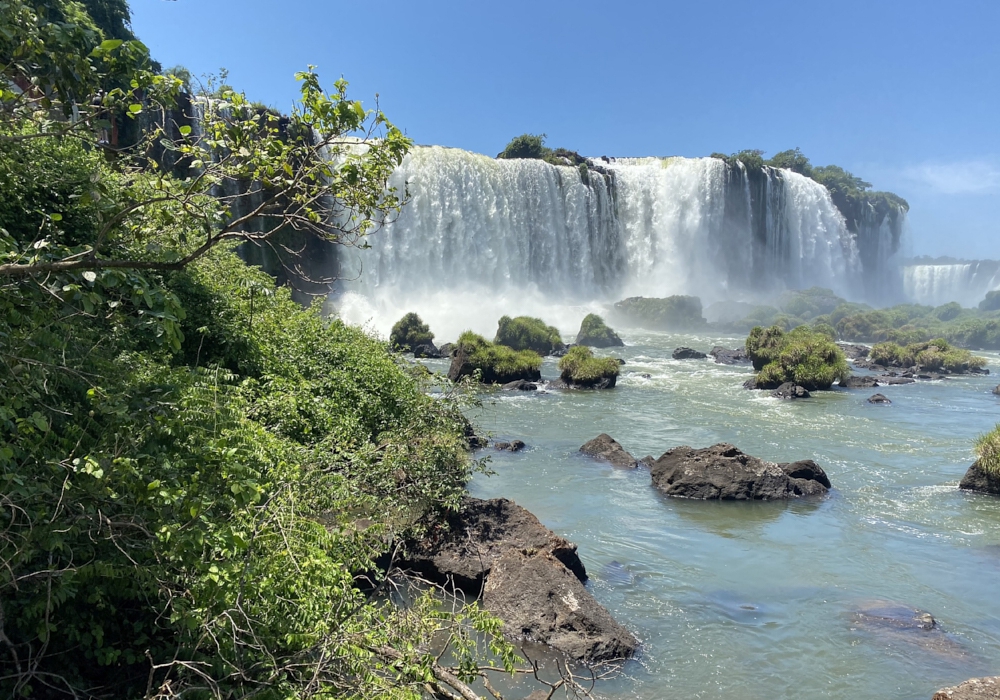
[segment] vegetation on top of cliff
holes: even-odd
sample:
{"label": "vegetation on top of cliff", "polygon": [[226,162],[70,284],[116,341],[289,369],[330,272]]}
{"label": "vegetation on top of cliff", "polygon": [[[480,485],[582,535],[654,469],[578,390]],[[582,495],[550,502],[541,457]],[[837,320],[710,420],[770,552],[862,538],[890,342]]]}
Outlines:
{"label": "vegetation on top of cliff", "polygon": [[561,377],[566,383],[586,387],[591,387],[605,380],[618,377],[620,369],[620,364],[616,358],[601,358],[595,357],[592,350],[588,347],[578,345],[570,348],[566,355],[559,360],[558,367],[561,373]]}
{"label": "vegetation on top of cliff", "polygon": [[677,295],[664,298],[630,297],[614,304],[615,315],[626,323],[650,329],[671,330],[697,329],[705,326],[706,322],[702,314],[702,306],[700,298],[694,296]]}
{"label": "vegetation on top of cliff", "polygon": [[391,349],[406,352],[413,352],[418,346],[432,344],[434,336],[429,327],[415,312],[409,312],[393,325],[390,334],[389,344]]}
{"label": "vegetation on top of cliff", "polygon": [[516,137],[509,142],[503,151],[498,154],[496,158],[505,159],[531,159],[542,160],[553,165],[566,166],[586,166],[588,160],[581,156],[577,152],[562,148],[551,149],[544,145],[546,135],[523,134]]}
{"label": "vegetation on top of cliff", "polygon": [[870,355],[870,361],[888,367],[910,368],[915,367],[925,371],[943,372],[959,374],[984,367],[987,363],[985,358],[972,355],[968,350],[952,347],[946,340],[939,338],[926,342],[913,343],[904,347],[892,342],[880,343],[873,346]]}
{"label": "vegetation on top of cliff", "polygon": [[464,331],[459,338],[453,354],[457,361],[465,360],[463,370],[457,376],[469,376],[478,371],[483,383],[505,383],[519,379],[535,380],[539,378],[542,359],[538,353],[530,349],[516,350],[502,344],[492,343],[471,331]]}
{"label": "vegetation on top of cliff", "polygon": [[976,438],[974,445],[974,450],[977,457],[977,462],[982,470],[988,474],[994,477],[1000,478],[1000,425],[997,425],[993,430],[981,435]]}
{"label": "vegetation on top of cliff", "polygon": [[978,308],[982,311],[993,311],[1000,310],[1000,290],[996,290],[987,292],[984,299],[979,303]]}
{"label": "vegetation on top of cliff", "polygon": [[524,316],[515,317],[503,316],[498,323],[498,329],[493,342],[513,349],[517,351],[530,350],[542,356],[550,355],[555,351],[564,347],[559,331],[555,327],[547,325],[542,319]]}
{"label": "vegetation on top of cliff", "polygon": [[774,389],[786,382],[792,382],[810,391],[829,389],[834,382],[849,376],[849,368],[843,352],[825,334],[815,332],[804,325],[787,332],[776,326],[768,328],[757,327],[752,330],[745,344],[746,351],[758,373],[756,379],[758,389]]}

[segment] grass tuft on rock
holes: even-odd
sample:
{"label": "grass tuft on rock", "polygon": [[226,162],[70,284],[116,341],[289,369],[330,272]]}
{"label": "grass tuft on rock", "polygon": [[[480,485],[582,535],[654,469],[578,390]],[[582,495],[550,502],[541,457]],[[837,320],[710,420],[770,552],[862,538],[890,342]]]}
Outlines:
{"label": "grass tuft on rock", "polygon": [[975,441],[974,448],[980,468],[989,475],[1000,478],[1000,425],[997,425],[993,430],[979,436]]}
{"label": "grass tuft on rock", "polygon": [[581,346],[573,346],[559,362],[558,367],[561,373],[561,377],[566,383],[581,386],[594,386],[607,380],[616,379],[619,373],[620,364],[615,358],[596,358],[589,347]]}
{"label": "grass tuft on rock", "polygon": [[519,379],[536,380],[540,378],[541,356],[532,350],[514,350],[506,346],[490,342],[471,331],[465,331],[458,339],[454,353],[453,366],[448,376],[453,380],[479,372],[483,383],[505,383]]}
{"label": "grass tuft on rock", "polygon": [[983,368],[988,361],[984,358],[972,355],[969,351],[951,346],[946,340],[940,338],[926,342],[914,343],[904,346],[891,342],[880,343],[873,346],[870,357],[873,362],[886,367],[910,368],[915,367],[928,371],[960,374]]}
{"label": "grass tuft on rock", "polygon": [[405,352],[413,352],[418,346],[432,344],[434,335],[429,328],[415,312],[406,313],[392,328],[390,335],[390,349]]}
{"label": "grass tuft on rock", "polygon": [[502,345],[517,351],[531,350],[540,355],[549,355],[556,350],[564,347],[559,331],[538,318],[523,316],[512,318],[505,315],[499,321],[494,343]]}
{"label": "grass tuft on rock", "polygon": [[775,389],[785,382],[792,382],[810,391],[829,389],[833,383],[850,375],[849,368],[842,350],[826,335],[803,326],[787,332],[776,325],[768,328],[756,327],[752,330],[746,342],[746,351],[758,373],[756,380],[758,389]]}
{"label": "grass tuft on rock", "polygon": [[581,327],[576,339],[576,344],[593,347],[619,347],[624,345],[617,333],[607,325],[601,316],[591,313],[586,316],[581,323]]}

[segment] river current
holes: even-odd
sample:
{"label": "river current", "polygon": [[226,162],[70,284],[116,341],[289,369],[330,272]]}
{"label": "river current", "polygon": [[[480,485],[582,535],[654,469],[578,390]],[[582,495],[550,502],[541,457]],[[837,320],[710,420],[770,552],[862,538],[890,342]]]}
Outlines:
{"label": "river current", "polygon": [[[617,388],[607,391],[489,392],[471,418],[497,438],[524,440],[529,447],[516,455],[487,449],[493,476],[476,476],[469,488],[475,497],[508,497],[533,512],[544,524],[575,543],[591,577],[587,589],[643,642],[640,653],[616,680],[599,684],[594,695],[608,699],[710,698],[724,700],[815,698],[928,700],[938,688],[1000,669],[1000,499],[958,491],[957,483],[973,460],[972,439],[1000,421],[1000,399],[993,395],[1000,356],[987,353],[993,374],[865,390],[818,391],[810,400],[783,401],[741,388],[752,369],[719,365],[710,360],[672,360],[671,351],[682,344],[707,352],[714,344],[738,347],[744,338],[622,331],[627,347],[598,353],[626,359]],[[621,471],[578,454],[580,445],[605,431],[637,457],[658,456],[674,446],[730,442],[749,454],[779,462],[813,458],[825,468],[834,486],[828,498],[780,503],[702,502],[662,497],[652,488],[648,470]],[[924,610],[934,615],[940,628],[931,633],[862,624],[856,611],[889,604]],[[891,406],[871,405],[865,401],[876,390],[892,399]],[[557,377],[556,360],[547,358],[542,377]],[[446,361],[429,361],[436,370],[446,368]]]}

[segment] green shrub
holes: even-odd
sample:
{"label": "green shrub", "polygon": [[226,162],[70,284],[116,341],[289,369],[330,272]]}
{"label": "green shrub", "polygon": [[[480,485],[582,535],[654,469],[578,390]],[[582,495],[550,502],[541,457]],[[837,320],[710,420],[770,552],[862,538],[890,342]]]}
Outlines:
{"label": "green shrub", "polygon": [[784,292],[779,298],[778,304],[785,313],[798,317],[804,320],[811,320],[818,316],[829,314],[844,303],[843,299],[837,296],[832,290],[818,287],[813,287],[809,289]]}
{"label": "green shrub", "polygon": [[952,347],[946,340],[939,338],[930,341],[910,344],[904,347],[892,342],[881,343],[874,346],[870,355],[872,361],[882,366],[905,368],[917,366],[924,370],[959,374],[984,367],[987,362],[985,358],[974,356],[967,350]]}
{"label": "green shrub", "polygon": [[525,350],[530,350],[544,356],[564,347],[561,337],[557,329],[544,323],[541,319],[523,316],[512,318],[504,315],[499,321],[496,335],[493,342],[518,351]]}
{"label": "green shrub", "polygon": [[988,474],[994,477],[1000,478],[1000,425],[997,425],[993,430],[980,436],[975,440],[974,449],[977,456],[977,462],[981,469]]}
{"label": "green shrub", "polygon": [[576,344],[593,347],[606,347],[623,346],[624,344],[614,330],[607,326],[601,316],[594,314],[588,314],[582,321],[580,330],[576,339]]}
{"label": "green shrub", "polygon": [[413,352],[418,346],[432,344],[434,335],[429,328],[416,313],[410,312],[403,316],[392,328],[390,335],[390,349],[405,352]]}
{"label": "green shrub", "polygon": [[793,382],[811,391],[829,389],[834,382],[849,376],[849,367],[842,351],[824,334],[815,332],[804,325],[787,332],[776,326],[768,328],[757,327],[752,330],[745,344],[746,351],[758,373],[756,380],[759,388],[773,389],[786,382]]}
{"label": "green shrub", "polygon": [[478,370],[482,383],[505,383],[519,379],[536,380],[540,378],[540,370],[542,359],[539,354],[531,350],[516,351],[506,346],[490,342],[471,331],[466,331],[457,339],[452,370],[449,376],[454,381],[463,376],[471,376]]}
{"label": "green shrub", "polygon": [[997,290],[988,292],[983,300],[979,303],[978,308],[982,311],[991,311],[1000,310],[1000,290]]}
{"label": "green shrub", "polygon": [[832,326],[827,323],[813,323],[812,329],[814,332],[823,334],[832,341],[836,341],[838,336],[836,331]]}
{"label": "green shrub", "polygon": [[545,134],[536,135],[528,134],[523,134],[512,139],[498,156],[498,158],[509,159],[543,159],[551,150],[544,146]]}
{"label": "green shrub", "polygon": [[611,387],[619,373],[620,363],[615,358],[596,358],[590,348],[578,345],[571,348],[564,357],[560,359],[558,367],[561,373],[561,378],[567,383],[586,387],[595,385],[606,380],[612,380]]}
{"label": "green shrub", "polygon": [[940,320],[945,322],[953,320],[963,312],[961,305],[956,302],[950,302],[934,309],[933,315]]}
{"label": "green shrub", "polygon": [[702,305],[699,297],[677,295],[665,298],[631,297],[618,302],[614,306],[615,314],[627,323],[654,330],[694,330],[702,328],[707,324],[702,314]]}

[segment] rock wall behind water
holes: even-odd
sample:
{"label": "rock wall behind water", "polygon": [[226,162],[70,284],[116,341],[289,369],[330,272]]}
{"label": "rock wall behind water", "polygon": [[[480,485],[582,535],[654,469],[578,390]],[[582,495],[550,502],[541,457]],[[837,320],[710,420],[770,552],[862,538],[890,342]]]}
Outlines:
{"label": "rock wall behind water", "polygon": [[[753,170],[712,158],[624,159],[595,161],[590,167],[559,167],[535,160],[500,160],[447,147],[416,147],[393,176],[391,184],[412,198],[395,222],[369,240],[372,248],[344,258],[340,273],[357,280],[347,286],[355,295],[337,300],[360,320],[375,319],[376,328],[388,325],[408,309],[431,315],[443,304],[452,316],[462,311],[458,298],[475,308],[468,313],[498,317],[491,305],[509,307],[500,313],[529,312],[537,305],[567,305],[582,313],[584,305],[631,296],[698,295],[705,300],[762,298],[787,289],[824,285],[851,299],[866,299],[864,279],[885,273],[899,240],[884,219],[854,234],[823,185],[793,172],[766,167]],[[900,285],[883,293],[900,295]]]}

